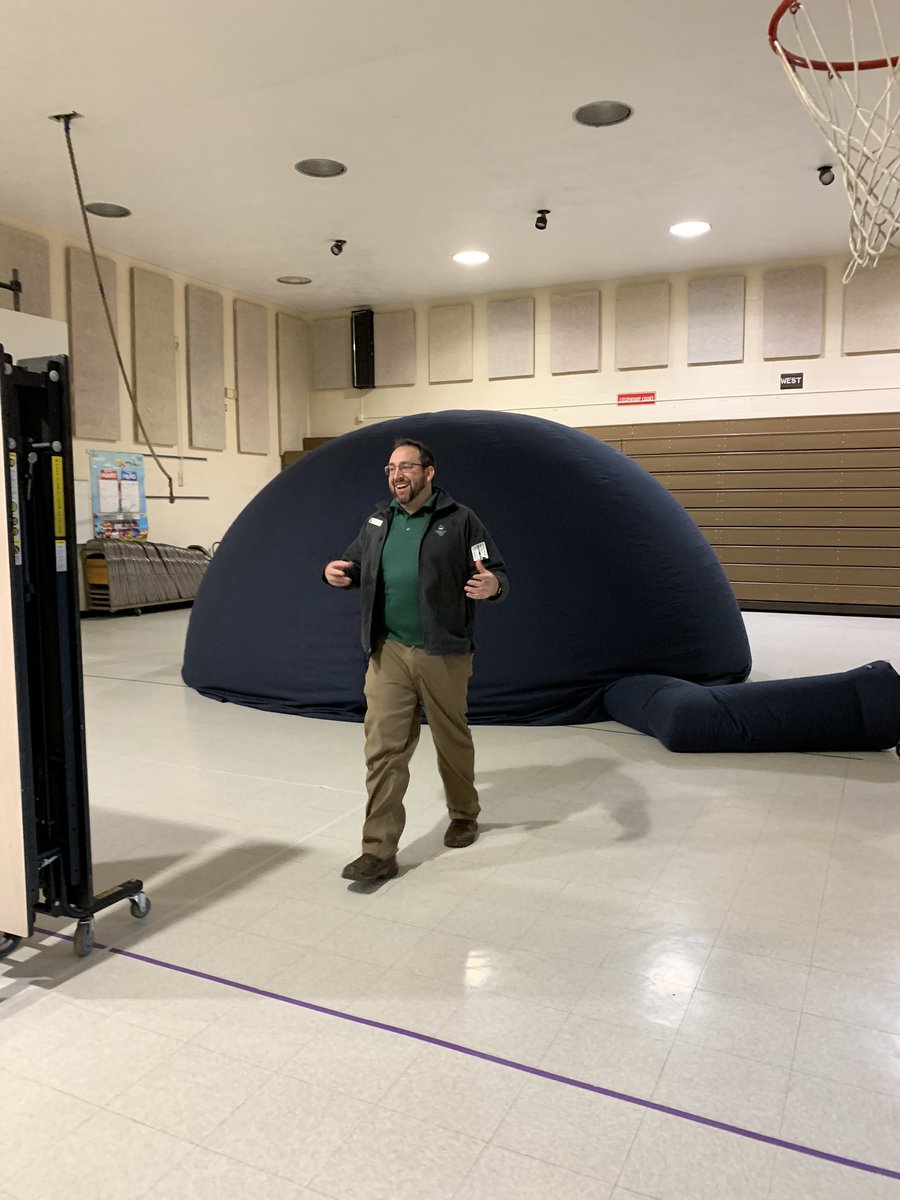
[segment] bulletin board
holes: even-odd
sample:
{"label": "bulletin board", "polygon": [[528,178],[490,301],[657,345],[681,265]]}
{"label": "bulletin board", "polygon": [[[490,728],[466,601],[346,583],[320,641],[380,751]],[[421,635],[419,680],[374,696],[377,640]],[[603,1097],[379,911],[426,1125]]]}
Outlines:
{"label": "bulletin board", "polygon": [[93,537],[99,539],[147,540],[149,534],[144,475],[144,455],[137,453],[89,450]]}

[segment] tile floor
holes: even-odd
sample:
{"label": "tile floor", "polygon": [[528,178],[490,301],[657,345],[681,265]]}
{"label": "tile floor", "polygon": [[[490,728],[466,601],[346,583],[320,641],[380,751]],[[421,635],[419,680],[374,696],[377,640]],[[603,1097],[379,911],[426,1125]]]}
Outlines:
{"label": "tile floor", "polygon": [[[485,821],[480,842],[466,851],[444,851],[440,789],[427,733],[415,759],[401,876],[371,894],[347,887],[338,870],[357,851],[362,792],[361,727],[262,713],[205,700],[180,685],[179,666],[187,613],[176,611],[86,622],[83,630],[96,888],[140,874],[154,903],[147,921],[135,922],[122,905],[97,919],[97,939],[110,947],[78,961],[64,939],[37,936],[0,964],[0,1200],[98,1200],[123,1194],[154,1200],[403,1200],[780,1200],[900,1198],[900,1179],[787,1149],[788,1142],[900,1174],[900,762],[893,754],[676,756],[617,725],[541,729],[480,728],[475,731]],[[884,656],[900,664],[900,621],[749,613],[757,679],[830,671]]]}

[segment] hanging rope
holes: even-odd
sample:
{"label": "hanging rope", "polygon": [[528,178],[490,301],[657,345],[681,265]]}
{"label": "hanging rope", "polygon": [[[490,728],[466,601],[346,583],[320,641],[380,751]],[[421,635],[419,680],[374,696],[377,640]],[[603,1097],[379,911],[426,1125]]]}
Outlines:
{"label": "hanging rope", "polygon": [[120,372],[131,404],[134,412],[139,431],[155,463],[168,482],[169,502],[175,503],[173,478],[163,465],[147,434],[121,354],[113,320],[105,290],[103,284],[85,203],[71,136],[71,115],[66,115],[61,118],[63,126],[81,214],[97,285]]}

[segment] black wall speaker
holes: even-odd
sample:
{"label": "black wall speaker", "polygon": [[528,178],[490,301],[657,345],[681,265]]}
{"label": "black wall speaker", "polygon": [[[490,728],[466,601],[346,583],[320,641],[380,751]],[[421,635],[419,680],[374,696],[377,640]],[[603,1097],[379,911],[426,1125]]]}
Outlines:
{"label": "black wall speaker", "polygon": [[356,309],[351,312],[352,385],[356,389],[370,389],[375,387],[374,339],[374,316],[371,309]]}

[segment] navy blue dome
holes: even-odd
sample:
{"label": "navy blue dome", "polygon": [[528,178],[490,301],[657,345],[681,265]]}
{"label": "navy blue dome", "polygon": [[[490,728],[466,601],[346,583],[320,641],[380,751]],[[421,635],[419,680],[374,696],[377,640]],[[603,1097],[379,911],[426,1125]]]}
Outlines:
{"label": "navy blue dome", "polygon": [[359,644],[359,592],[338,592],[321,581],[324,562],[341,557],[365,520],[388,496],[382,470],[399,435],[425,441],[436,455],[436,483],[479,515],[497,542],[509,570],[510,596],[502,605],[478,605],[476,669],[470,688],[470,719],[476,723],[563,724],[606,719],[603,696],[609,682],[644,672],[707,684],[744,680],[750,669],[750,651],[740,611],[714,552],[679,503],[645,471],[619,452],[576,430],[535,417],[478,410],[419,414],[349,433],[312,452],[273,480],[233,522],[210,565],[191,614],[183,672],[185,682],[205,695],[268,709],[346,720],[362,719],[364,660]]}

